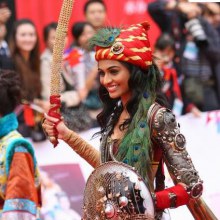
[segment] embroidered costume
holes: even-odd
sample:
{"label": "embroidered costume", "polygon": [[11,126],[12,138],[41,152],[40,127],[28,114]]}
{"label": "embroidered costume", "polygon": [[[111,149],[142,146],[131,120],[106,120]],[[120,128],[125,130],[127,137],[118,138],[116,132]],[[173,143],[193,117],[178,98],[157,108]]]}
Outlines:
{"label": "embroidered costume", "polygon": [[[138,219],[161,219],[162,213],[164,209],[177,207],[181,205],[188,204],[190,197],[194,199],[200,197],[203,189],[202,182],[185,148],[185,138],[180,132],[179,126],[172,112],[155,102],[156,95],[153,90],[156,82],[156,74],[152,74],[152,78],[146,82],[146,89],[143,93],[134,116],[123,139],[116,141],[110,138],[113,128],[111,122],[121,107],[116,105],[102,134],[100,153],[73,132],[69,136],[64,139],[75,151],[96,169],[91,175],[87,183],[84,198],[84,214],[83,219],[88,220],[98,219],[102,220],[107,219],[125,219],[129,220]],[[152,63],[152,57],[148,34],[149,24],[145,21],[144,23],[131,26],[123,29],[109,28],[100,30],[91,42],[93,46],[96,46],[96,60],[115,60],[128,62],[153,73],[157,71]],[[183,183],[169,188],[165,189],[164,182],[163,167],[164,161],[175,183]],[[144,183],[152,194],[156,214],[152,217],[151,206],[151,199],[147,195],[147,190],[143,187],[139,187]],[[137,175],[134,177],[132,166],[135,170]],[[89,190],[93,184],[93,190]],[[144,201],[148,198],[148,204]],[[115,168],[118,162],[118,169]]]}
{"label": "embroidered costume", "polygon": [[16,115],[12,113],[0,118],[0,219],[9,220],[34,220],[39,219],[39,215],[38,208],[41,204],[40,186],[39,177],[39,173],[35,157],[34,150],[31,144],[20,135],[16,130],[18,126]]}

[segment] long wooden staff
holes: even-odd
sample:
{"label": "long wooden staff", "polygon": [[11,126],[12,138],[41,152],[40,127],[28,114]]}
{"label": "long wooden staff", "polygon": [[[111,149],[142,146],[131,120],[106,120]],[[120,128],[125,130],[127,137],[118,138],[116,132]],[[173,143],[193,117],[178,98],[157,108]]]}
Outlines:
{"label": "long wooden staff", "polygon": [[[63,54],[65,45],[65,39],[66,35],[67,35],[69,22],[73,8],[74,0],[63,0],[61,11],[59,16],[58,25],[56,30],[55,41],[53,50],[53,54],[51,70],[50,97],[50,102],[51,106],[49,111],[49,115],[59,119],[58,123],[60,122],[61,118],[60,109],[61,105],[60,96],[60,82],[62,67]],[[55,125],[55,133],[56,143],[54,144],[54,148],[58,143],[57,136],[58,134]]]}
{"label": "long wooden staff", "polygon": [[[196,199],[191,198],[187,206],[188,208],[195,220],[218,220],[218,219],[211,210],[205,202],[201,196],[200,198]],[[174,183],[177,184],[178,182],[172,174],[170,172],[170,175]]]}
{"label": "long wooden staff", "polygon": [[218,220],[218,219],[211,210],[202,198],[198,198],[200,199],[191,199],[188,205],[187,206],[189,210],[193,216],[195,220]]}

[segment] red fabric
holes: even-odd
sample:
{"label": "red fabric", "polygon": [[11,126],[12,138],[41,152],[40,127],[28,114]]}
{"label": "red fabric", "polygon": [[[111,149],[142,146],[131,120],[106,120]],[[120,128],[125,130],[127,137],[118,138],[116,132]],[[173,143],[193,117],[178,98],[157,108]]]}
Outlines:
{"label": "red fabric", "polygon": [[[152,64],[152,53],[150,44],[148,36],[148,31],[150,27],[149,23],[147,22],[142,22],[144,23],[132,25],[127,28],[122,29],[120,34],[115,40],[112,46],[108,47],[109,48],[97,46],[96,49],[96,59],[97,61],[106,59],[109,60],[118,60],[128,62],[138,66],[144,69],[145,69],[150,65]],[[122,43],[122,48],[124,48],[121,53],[117,54],[111,52],[112,47],[114,47],[114,43],[118,42]]]}
{"label": "red fabric", "polygon": [[170,203],[169,193],[174,193],[176,196],[176,207],[183,205],[186,205],[189,201],[190,197],[186,190],[182,185],[178,184],[177,185],[170,188],[168,188],[159,192],[156,192],[156,205],[158,209],[164,209],[169,208],[171,204]]}
{"label": "red fabric", "polygon": [[[164,74],[164,80],[167,81],[173,81],[173,87],[171,88],[177,97],[178,98],[181,100],[182,100],[182,97],[178,81],[177,74],[176,70],[173,68],[163,68]],[[167,94],[168,96],[170,95],[168,94]],[[168,91],[169,93],[169,90]]]}
{"label": "red fabric", "polygon": [[79,50],[74,48],[72,49],[71,50],[66,52],[64,55],[64,59],[62,60],[67,61],[68,61],[69,65],[72,67],[80,63],[81,61],[82,55],[79,51]]}
{"label": "red fabric", "polygon": [[24,120],[26,125],[33,127],[35,124],[34,116],[34,112],[32,108],[28,105],[25,104],[24,107]]}
{"label": "red fabric", "polygon": [[51,107],[48,114],[50,115],[48,116],[54,117],[58,119],[62,118],[61,117],[61,114],[58,112],[61,106],[60,95],[54,95],[50,96],[50,104],[54,107]]}
{"label": "red fabric", "polygon": [[[59,111],[60,111],[61,104],[60,95],[53,95],[51,96],[50,97],[50,104],[54,107],[51,107],[48,114],[49,114],[49,116],[53,117],[58,119],[58,120],[54,127],[54,131],[56,139],[58,135],[58,130],[57,132],[56,126],[60,123],[61,119],[61,115]],[[56,141],[54,144],[54,147],[56,147],[58,143],[57,139]]]}
{"label": "red fabric", "polygon": [[[154,0],[131,0],[127,1],[123,0],[113,0],[109,1],[105,0],[107,8],[107,16],[106,25],[111,26],[120,26],[123,24],[127,25],[141,22],[147,20],[152,24],[152,28],[151,33],[149,37],[153,45],[159,34],[159,29],[155,23],[152,20],[147,11],[147,6],[149,2]],[[38,32],[40,37],[41,45],[41,52],[44,48],[43,39],[43,27],[53,21],[58,21],[61,5],[63,1],[47,0],[15,0],[16,12],[17,19],[24,18],[29,18],[36,24]],[[79,1],[75,1],[71,19],[70,22],[70,26],[77,21],[81,21],[85,20],[83,12],[83,6],[87,0],[81,0]],[[71,32],[69,27],[69,37]],[[70,36],[69,44],[72,40]]]}

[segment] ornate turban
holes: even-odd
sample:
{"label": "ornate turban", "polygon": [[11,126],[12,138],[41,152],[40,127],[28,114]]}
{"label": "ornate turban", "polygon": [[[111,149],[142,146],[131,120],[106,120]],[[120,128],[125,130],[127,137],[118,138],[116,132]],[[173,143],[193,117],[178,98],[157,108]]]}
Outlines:
{"label": "ornate turban", "polygon": [[138,66],[145,70],[148,66],[152,65],[152,53],[148,36],[148,31],[150,27],[149,22],[142,22],[144,23],[132,25],[127,28],[120,29],[118,28],[104,28],[100,29],[97,33],[91,40],[91,45],[96,47],[96,54],[95,56],[97,61],[102,60],[115,60],[128,62]]}

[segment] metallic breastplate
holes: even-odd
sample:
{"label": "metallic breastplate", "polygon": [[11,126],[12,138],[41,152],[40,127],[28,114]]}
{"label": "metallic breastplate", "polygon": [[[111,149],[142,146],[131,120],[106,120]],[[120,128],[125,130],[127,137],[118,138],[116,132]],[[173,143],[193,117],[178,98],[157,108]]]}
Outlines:
{"label": "metallic breastplate", "polygon": [[115,220],[136,220],[140,219],[147,220],[153,220],[155,215],[154,208],[153,200],[150,193],[149,189],[142,178],[133,168],[126,164],[113,161],[109,161],[111,162],[104,163],[94,170],[88,179],[85,190],[84,195],[84,207],[83,220],[104,220],[108,219]]}

